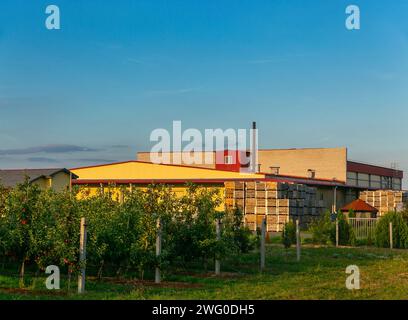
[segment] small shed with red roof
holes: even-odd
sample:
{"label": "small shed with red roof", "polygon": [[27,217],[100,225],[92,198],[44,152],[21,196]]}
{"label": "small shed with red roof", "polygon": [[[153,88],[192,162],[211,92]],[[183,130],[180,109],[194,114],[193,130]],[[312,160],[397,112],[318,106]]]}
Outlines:
{"label": "small shed with red roof", "polygon": [[349,215],[347,214],[351,211],[355,213],[355,217],[360,218],[376,218],[378,211],[378,209],[372,206],[364,201],[360,199],[357,199],[343,207],[341,210],[347,217]]}

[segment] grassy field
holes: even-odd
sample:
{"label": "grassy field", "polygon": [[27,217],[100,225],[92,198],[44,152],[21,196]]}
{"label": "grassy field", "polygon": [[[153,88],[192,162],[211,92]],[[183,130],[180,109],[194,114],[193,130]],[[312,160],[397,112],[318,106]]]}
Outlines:
{"label": "grassy field", "polygon": [[[78,296],[73,288],[69,294],[66,289],[66,280],[61,280],[61,291],[47,291],[44,284],[45,278],[37,280],[34,286],[23,290],[18,287],[18,278],[9,276],[0,275],[0,299],[166,299],[356,299],[408,299],[408,250],[393,250],[361,247],[357,248],[329,248],[307,245],[302,248],[302,262],[296,262],[296,253],[294,247],[287,251],[280,245],[273,244],[267,246],[267,268],[263,273],[259,272],[259,256],[256,252],[241,256],[239,260],[222,262],[223,274],[219,277],[206,273],[180,271],[176,274],[167,275],[160,286],[148,281],[141,282],[136,280],[106,278],[101,281],[87,279],[86,294]],[[346,267],[353,264],[360,268],[361,278],[361,289],[352,291],[345,288],[345,281],[348,276],[345,272]]]}

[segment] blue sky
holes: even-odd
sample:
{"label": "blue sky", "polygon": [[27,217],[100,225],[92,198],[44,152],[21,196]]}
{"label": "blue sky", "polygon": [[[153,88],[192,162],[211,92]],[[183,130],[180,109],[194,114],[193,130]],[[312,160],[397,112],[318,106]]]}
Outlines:
{"label": "blue sky", "polygon": [[[230,0],[114,1],[51,1],[2,0],[0,6],[0,168],[18,167],[75,166],[134,158],[137,151],[150,149],[149,134],[155,128],[171,128],[173,120],[182,120],[184,128],[247,128],[252,120],[258,121],[260,147],[273,148],[348,146],[351,159],[386,165],[397,162],[400,168],[408,170],[407,120],[408,112],[408,0],[329,1],[325,0],[300,0],[234,1]],[[345,28],[345,7],[350,4],[358,4],[361,11],[361,31],[350,31]],[[50,4],[58,5],[61,11],[61,30],[50,31],[45,28],[45,7]]]}

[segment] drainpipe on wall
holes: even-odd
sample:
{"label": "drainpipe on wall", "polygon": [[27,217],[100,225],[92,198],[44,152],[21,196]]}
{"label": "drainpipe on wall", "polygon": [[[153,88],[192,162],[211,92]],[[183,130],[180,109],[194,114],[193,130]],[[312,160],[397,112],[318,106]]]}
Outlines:
{"label": "drainpipe on wall", "polygon": [[334,189],[334,194],[333,209],[333,213],[337,213],[337,190],[338,186],[335,186]]}

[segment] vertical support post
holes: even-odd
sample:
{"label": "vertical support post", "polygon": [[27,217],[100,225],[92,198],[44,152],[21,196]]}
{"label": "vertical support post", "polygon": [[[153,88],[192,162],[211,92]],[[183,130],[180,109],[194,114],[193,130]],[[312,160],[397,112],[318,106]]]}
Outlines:
{"label": "vertical support post", "polygon": [[262,221],[261,230],[261,235],[260,254],[260,266],[262,272],[265,268],[265,249],[266,231],[266,217],[264,217]]}
{"label": "vertical support post", "polygon": [[267,236],[269,236],[268,231],[269,233],[268,218],[269,213],[268,206],[268,189],[265,185],[265,211],[266,209],[265,215],[266,223],[265,221],[266,225],[266,232]]}
{"label": "vertical support post", "polygon": [[300,261],[301,249],[300,240],[301,242],[300,236],[299,219],[297,219],[296,222],[296,247],[297,259],[298,263]]}
{"label": "vertical support post", "polygon": [[[220,219],[217,219],[216,222],[216,237],[217,241],[220,241],[221,239],[221,223]],[[215,273],[216,275],[220,275],[220,261],[217,256],[215,263]]]}
{"label": "vertical support post", "polygon": [[81,218],[80,229],[80,267],[81,265],[80,273],[78,277],[78,293],[82,295],[85,291],[85,280],[86,258],[86,247],[87,237],[86,224],[86,220],[83,216],[83,218]]}
{"label": "vertical support post", "polygon": [[390,222],[389,225],[389,237],[390,245],[390,249],[393,249],[393,233],[392,222]]}
{"label": "vertical support post", "polygon": [[336,223],[335,228],[336,226],[336,247],[340,246],[339,245],[339,227],[338,218],[336,218],[336,222],[334,223]]}
{"label": "vertical support post", "polygon": [[72,194],[72,172],[70,172],[69,179],[69,190],[71,196]]}
{"label": "vertical support post", "polygon": [[255,197],[254,195],[255,201],[254,213],[255,217],[255,226],[254,230],[256,234],[257,233],[258,227],[258,222],[257,205],[257,185],[256,181],[252,182],[254,183],[254,191]]}
{"label": "vertical support post", "polygon": [[[162,227],[161,220],[159,217],[157,220],[157,226],[156,245],[156,257],[158,257],[161,255],[162,247]],[[161,271],[159,266],[156,266],[155,273],[155,283],[160,283],[161,281]]]}

